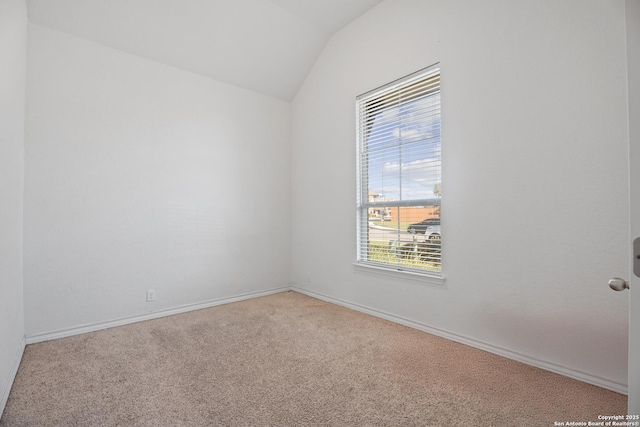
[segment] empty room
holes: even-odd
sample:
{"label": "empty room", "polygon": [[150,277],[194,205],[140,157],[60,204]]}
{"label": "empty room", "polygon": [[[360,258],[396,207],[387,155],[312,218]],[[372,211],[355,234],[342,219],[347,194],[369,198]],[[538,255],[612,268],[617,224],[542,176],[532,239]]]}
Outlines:
{"label": "empty room", "polygon": [[0,426],[43,426],[640,426],[640,271],[640,169],[640,0],[0,0]]}

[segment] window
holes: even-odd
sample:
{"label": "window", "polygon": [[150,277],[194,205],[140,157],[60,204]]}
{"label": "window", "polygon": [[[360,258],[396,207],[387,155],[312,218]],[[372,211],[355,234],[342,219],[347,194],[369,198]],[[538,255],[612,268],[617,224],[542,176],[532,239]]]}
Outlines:
{"label": "window", "polygon": [[414,272],[441,277],[441,204],[440,70],[438,64],[358,97],[356,101],[357,113],[358,180],[357,225],[357,263],[397,270]]}

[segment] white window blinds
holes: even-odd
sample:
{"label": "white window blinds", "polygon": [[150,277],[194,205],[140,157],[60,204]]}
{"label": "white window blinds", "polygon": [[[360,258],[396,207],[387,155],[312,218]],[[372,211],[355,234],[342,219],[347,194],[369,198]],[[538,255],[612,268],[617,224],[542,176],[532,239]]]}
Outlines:
{"label": "white window blinds", "polygon": [[441,272],[441,235],[440,200],[441,196],[440,71],[436,65],[358,97],[356,103],[357,108],[358,186],[358,237],[358,262],[373,264],[398,270],[412,270],[438,276]]}

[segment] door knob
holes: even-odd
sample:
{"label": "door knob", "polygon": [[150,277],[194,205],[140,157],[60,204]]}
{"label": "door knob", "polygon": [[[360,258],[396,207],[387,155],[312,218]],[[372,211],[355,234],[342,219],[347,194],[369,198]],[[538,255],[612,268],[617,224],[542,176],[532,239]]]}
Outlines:
{"label": "door knob", "polygon": [[616,277],[609,280],[608,284],[610,288],[616,291],[621,291],[625,289],[629,289],[629,283],[623,279],[621,278]]}

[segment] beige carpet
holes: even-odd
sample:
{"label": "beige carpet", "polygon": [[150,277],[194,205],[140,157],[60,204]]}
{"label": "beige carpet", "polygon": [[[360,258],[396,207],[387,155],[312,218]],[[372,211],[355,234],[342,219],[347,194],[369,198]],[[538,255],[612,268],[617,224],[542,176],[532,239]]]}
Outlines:
{"label": "beige carpet", "polygon": [[597,415],[626,414],[625,396],[522,364],[402,326],[292,292],[280,294],[38,344],[27,346],[0,426],[420,426],[553,426],[555,421],[597,421]]}

